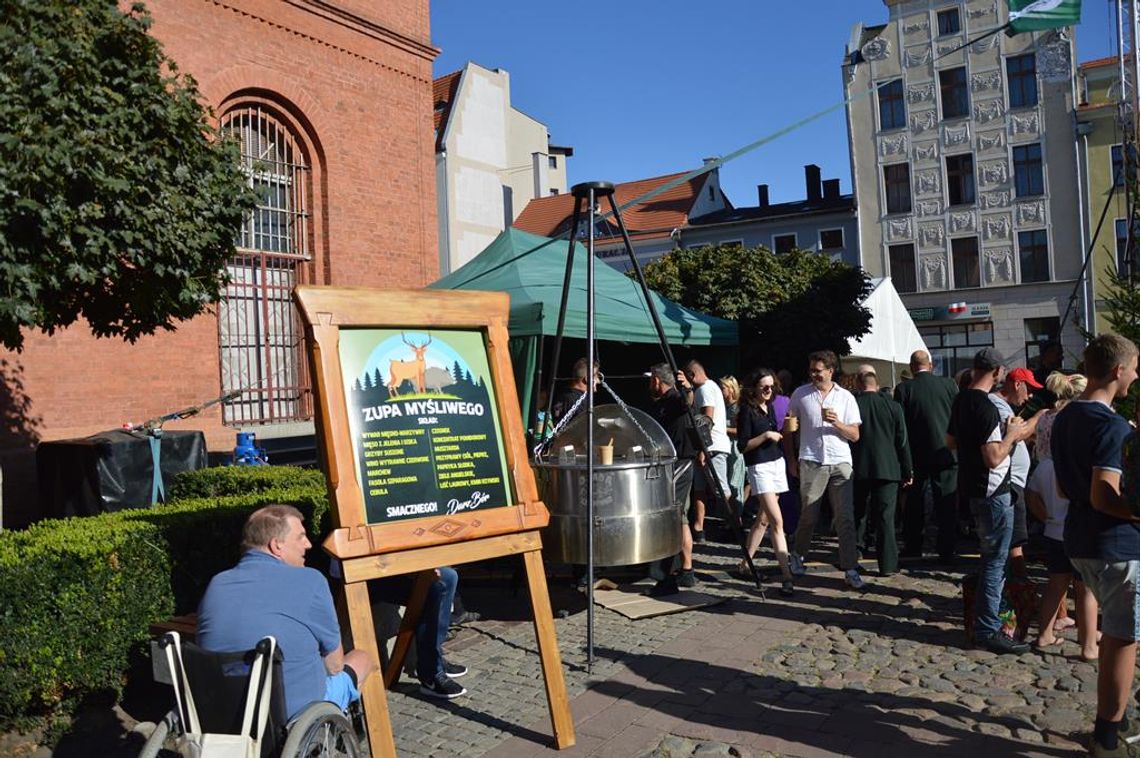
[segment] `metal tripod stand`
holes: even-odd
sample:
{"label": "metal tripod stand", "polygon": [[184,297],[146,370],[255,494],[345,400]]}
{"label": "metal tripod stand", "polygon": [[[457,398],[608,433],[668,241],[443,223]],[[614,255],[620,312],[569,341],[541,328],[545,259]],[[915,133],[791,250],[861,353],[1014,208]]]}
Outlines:
{"label": "metal tripod stand", "polygon": [[[575,201],[570,232],[566,266],[553,357],[550,388],[546,418],[551,418],[554,396],[554,383],[560,356],[574,263],[574,247],[584,215],[588,225],[586,267],[587,312],[586,317],[587,369],[590,373],[585,400],[587,419],[586,468],[587,531],[587,667],[591,667],[594,660],[594,525],[595,521],[594,486],[594,407],[595,385],[592,372],[596,363],[594,251],[599,199],[605,198],[621,234],[625,252],[636,276],[665,358],[673,375],[677,375],[679,369],[636,256],[623,219],[614,199],[614,184],[607,182],[587,182],[574,185],[571,191]],[[739,509],[735,508],[713,470],[711,454],[698,434],[694,438],[701,450],[705,480],[714,484],[717,500],[722,506],[762,599],[764,595],[761,579],[747,548],[747,538]],[[685,403],[690,429],[696,429],[695,412],[691,404]]]}

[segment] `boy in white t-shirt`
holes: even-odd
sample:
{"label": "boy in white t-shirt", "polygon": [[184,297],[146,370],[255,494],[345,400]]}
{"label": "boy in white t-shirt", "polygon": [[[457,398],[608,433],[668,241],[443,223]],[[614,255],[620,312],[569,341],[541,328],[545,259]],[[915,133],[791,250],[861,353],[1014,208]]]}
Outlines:
{"label": "boy in white t-shirt", "polygon": [[1046,545],[1045,561],[1049,578],[1040,606],[1039,635],[1034,646],[1041,649],[1060,644],[1063,640],[1054,634],[1054,625],[1062,602],[1070,584],[1074,584],[1074,596],[1077,612],[1078,640],[1081,645],[1081,659],[1094,662],[1098,658],[1097,625],[1097,603],[1092,594],[1081,581],[1065,552],[1063,540],[1065,520],[1070,502],[1058,491],[1052,458],[1042,458],[1028,482],[1026,488],[1026,503],[1028,510],[1045,524],[1044,533]]}

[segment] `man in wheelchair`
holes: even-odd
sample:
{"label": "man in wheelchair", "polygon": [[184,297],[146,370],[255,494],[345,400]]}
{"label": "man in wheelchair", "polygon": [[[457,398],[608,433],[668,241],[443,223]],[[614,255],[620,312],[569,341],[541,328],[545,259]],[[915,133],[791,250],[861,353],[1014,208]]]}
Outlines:
{"label": "man in wheelchair", "polygon": [[245,524],[242,540],[242,556],[236,566],[213,577],[198,609],[197,640],[202,648],[220,653],[252,650],[263,637],[274,636],[283,655],[282,670],[286,710],[290,720],[312,702],[329,701],[343,710],[360,697],[359,687],[377,666],[364,651],[344,652],[338,622],[328,581],[321,573],[304,565],[305,554],[311,546],[304,527],[302,514],[290,505],[269,505],[253,512]]}

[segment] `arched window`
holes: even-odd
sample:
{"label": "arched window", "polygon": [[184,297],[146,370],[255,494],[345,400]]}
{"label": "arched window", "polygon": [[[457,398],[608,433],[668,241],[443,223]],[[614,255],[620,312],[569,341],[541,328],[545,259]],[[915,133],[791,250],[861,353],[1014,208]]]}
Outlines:
{"label": "arched window", "polygon": [[312,416],[311,394],[303,345],[303,334],[291,298],[291,290],[302,279],[309,258],[310,216],[307,203],[310,195],[310,170],[302,147],[277,117],[259,105],[245,105],[228,110],[221,120],[221,131],[240,140],[242,161],[250,185],[258,196],[257,206],[244,221],[237,243],[238,253],[228,266],[231,281],[219,309],[222,392],[239,391],[241,395],[225,404],[224,421],[234,425],[287,422],[308,419]]}

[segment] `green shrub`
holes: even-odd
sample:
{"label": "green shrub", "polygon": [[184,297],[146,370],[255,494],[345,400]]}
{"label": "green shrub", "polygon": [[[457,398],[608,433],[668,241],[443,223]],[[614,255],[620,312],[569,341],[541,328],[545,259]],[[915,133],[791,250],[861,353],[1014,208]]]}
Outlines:
{"label": "green shrub", "polygon": [[[324,478],[320,473],[293,469],[268,474],[274,467],[237,467],[230,469],[208,469],[180,479],[183,492],[238,492],[243,494],[178,499],[157,508],[122,511],[92,517],[42,521],[21,532],[0,532],[0,729],[28,725],[41,718],[67,713],[87,695],[102,691],[120,692],[131,651],[148,638],[148,625],[174,615],[193,611],[212,575],[233,565],[238,557],[241,528],[250,511],[268,503],[292,503],[303,512],[315,546],[331,526]],[[314,567],[327,567],[324,552],[316,548],[309,553]],[[281,486],[269,486],[274,477]]]}
{"label": "green shrub", "polygon": [[325,488],[325,478],[321,471],[290,466],[226,466],[198,470],[179,474],[172,483],[169,500],[174,501],[196,498],[242,495],[274,489],[282,489],[294,487],[320,489]]}

